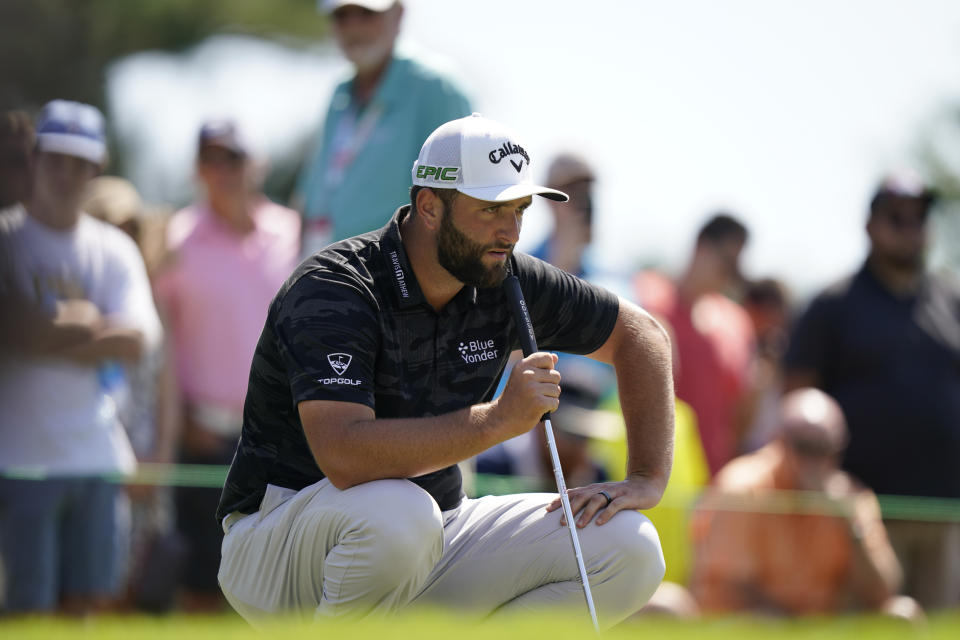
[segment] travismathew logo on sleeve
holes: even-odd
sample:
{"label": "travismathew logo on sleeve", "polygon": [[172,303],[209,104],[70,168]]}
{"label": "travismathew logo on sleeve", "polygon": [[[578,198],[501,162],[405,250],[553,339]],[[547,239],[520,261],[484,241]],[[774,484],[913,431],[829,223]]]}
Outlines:
{"label": "travismathew logo on sleeve", "polygon": [[391,263],[397,282],[400,293],[402,298],[409,298],[409,292],[405,280],[405,274],[399,260],[398,252],[392,251],[390,254]]}
{"label": "travismathew logo on sleeve", "polygon": [[352,355],[345,353],[332,353],[327,355],[327,360],[331,367],[338,377],[318,378],[317,382],[324,385],[340,385],[359,386],[362,382],[359,380],[342,377],[352,362]]}
{"label": "travismathew logo on sleeve", "polygon": [[511,158],[510,162],[517,172],[520,173],[525,159],[529,166],[530,159],[526,150],[521,146],[511,142],[507,141],[497,148],[489,152],[488,157],[489,161],[494,164],[499,164],[505,158],[512,155],[519,155],[523,157],[519,162],[515,161]]}
{"label": "travismathew logo on sleeve", "polygon": [[494,348],[495,343],[493,339],[487,340],[476,340],[462,341],[459,343],[458,350],[461,358],[467,363],[473,363],[482,362],[498,358],[498,349]]}

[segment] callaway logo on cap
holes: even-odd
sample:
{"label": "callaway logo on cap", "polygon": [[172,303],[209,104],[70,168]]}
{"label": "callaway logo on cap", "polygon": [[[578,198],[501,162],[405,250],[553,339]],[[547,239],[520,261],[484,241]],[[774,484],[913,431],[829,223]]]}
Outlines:
{"label": "callaway logo on cap", "polygon": [[448,122],[440,126],[427,138],[412,169],[413,185],[454,189],[480,200],[502,202],[537,194],[556,201],[568,201],[567,195],[560,191],[533,184],[530,172],[531,156],[513,132],[499,124],[474,113],[470,116]]}

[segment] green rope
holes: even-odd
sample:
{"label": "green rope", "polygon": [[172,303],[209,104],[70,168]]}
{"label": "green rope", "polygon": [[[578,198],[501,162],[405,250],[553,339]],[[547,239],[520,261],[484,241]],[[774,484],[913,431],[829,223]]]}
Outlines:
{"label": "green rope", "polygon": [[[222,465],[140,463],[134,475],[115,473],[102,476],[109,481],[125,484],[206,488],[223,488],[229,466]],[[805,513],[831,515],[840,515],[837,504],[816,493],[780,491],[760,498],[751,497],[719,496],[711,499],[711,508],[725,510],[760,511],[772,513]],[[960,522],[960,499],[891,495],[878,495],[884,519],[939,522]],[[486,474],[474,474],[470,495],[499,495],[543,490],[542,480],[535,478]],[[696,506],[702,491],[701,487],[671,487],[661,502],[663,507],[688,510]],[[0,477],[22,480],[42,480],[55,477],[41,468],[23,467],[0,472]]]}

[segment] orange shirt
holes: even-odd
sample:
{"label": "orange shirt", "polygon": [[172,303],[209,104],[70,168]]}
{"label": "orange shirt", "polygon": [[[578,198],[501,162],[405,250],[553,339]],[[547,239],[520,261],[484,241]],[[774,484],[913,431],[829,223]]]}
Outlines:
{"label": "orange shirt", "polygon": [[[837,470],[828,483],[826,494],[802,494],[776,491],[791,489],[778,480],[776,471],[783,449],[775,442],[752,454],[734,459],[722,470],[693,517],[692,531],[696,556],[690,589],[705,612],[726,612],[763,609],[791,614],[820,614],[879,604],[890,592],[884,583],[865,584],[856,577],[856,551],[853,535],[859,535],[866,553],[885,576],[897,575],[898,568],[881,520],[879,505],[873,493],[856,485],[848,475]],[[845,510],[849,516],[829,515]]]}

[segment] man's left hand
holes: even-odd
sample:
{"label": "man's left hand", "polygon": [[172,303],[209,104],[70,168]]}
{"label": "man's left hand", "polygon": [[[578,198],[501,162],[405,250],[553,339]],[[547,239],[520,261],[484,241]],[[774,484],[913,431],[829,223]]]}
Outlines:
{"label": "man's left hand", "polygon": [[[596,515],[596,525],[602,525],[611,519],[618,511],[625,510],[648,509],[654,507],[659,501],[663,492],[661,484],[648,477],[642,476],[632,476],[623,481],[592,484],[567,491],[573,514],[579,514],[576,519],[577,528],[584,528]],[[550,512],[561,508],[561,501],[559,497],[547,506],[547,511]],[[561,515],[561,524],[566,527],[566,519]],[[608,505],[607,495],[611,499]]]}

